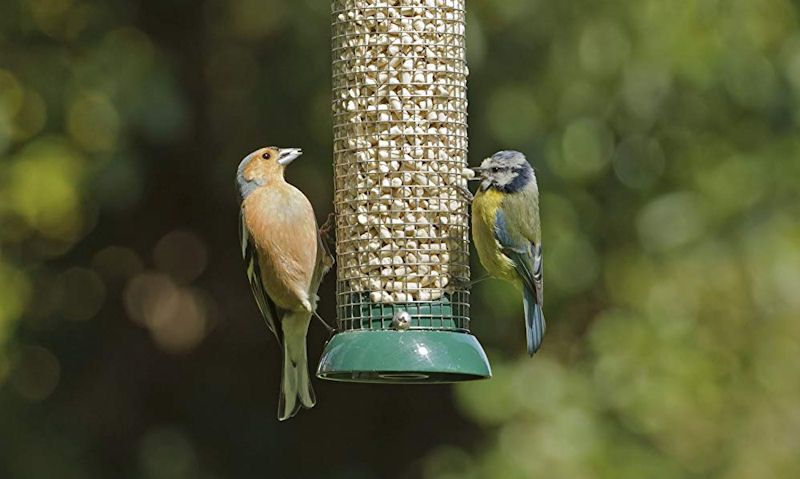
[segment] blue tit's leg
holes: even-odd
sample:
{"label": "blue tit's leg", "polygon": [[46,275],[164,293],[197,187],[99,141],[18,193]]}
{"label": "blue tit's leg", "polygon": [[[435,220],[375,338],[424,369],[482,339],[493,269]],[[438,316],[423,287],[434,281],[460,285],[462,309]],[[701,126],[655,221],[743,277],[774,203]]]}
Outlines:
{"label": "blue tit's leg", "polygon": [[470,282],[467,287],[470,288],[476,284],[484,281],[491,278],[491,274],[485,274],[485,275],[477,279]]}
{"label": "blue tit's leg", "polygon": [[465,187],[458,185],[453,187],[457,190],[462,196],[464,196],[467,201],[471,203],[474,199],[474,195]]}
{"label": "blue tit's leg", "polygon": [[[457,184],[455,185],[449,185],[454,189],[470,203],[474,200],[474,195],[465,187]],[[449,182],[447,178],[443,174],[439,173],[438,176],[443,182],[443,184],[448,184]]]}
{"label": "blue tit's leg", "polygon": [[468,289],[476,284],[484,281],[493,277],[488,273],[483,276],[475,280],[467,282],[462,282],[455,280],[451,283],[454,288],[461,288]]}

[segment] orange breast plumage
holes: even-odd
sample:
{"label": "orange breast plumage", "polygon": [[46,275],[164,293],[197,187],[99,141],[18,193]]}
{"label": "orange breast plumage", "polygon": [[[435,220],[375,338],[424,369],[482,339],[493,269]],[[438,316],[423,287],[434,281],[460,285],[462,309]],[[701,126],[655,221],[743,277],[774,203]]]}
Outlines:
{"label": "orange breast plumage", "polygon": [[246,198],[243,205],[245,222],[258,252],[264,287],[277,306],[284,309],[295,310],[304,309],[309,303],[310,291],[317,254],[317,240],[316,221],[310,202],[300,191],[287,183],[267,185],[256,190]]}

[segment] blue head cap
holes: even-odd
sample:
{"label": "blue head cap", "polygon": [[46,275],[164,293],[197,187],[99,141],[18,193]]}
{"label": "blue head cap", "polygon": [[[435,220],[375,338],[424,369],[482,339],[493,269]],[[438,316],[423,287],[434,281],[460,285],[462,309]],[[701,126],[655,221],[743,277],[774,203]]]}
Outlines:
{"label": "blue head cap", "polygon": [[512,150],[504,150],[496,153],[489,158],[485,159],[477,170],[481,173],[482,180],[481,185],[482,190],[493,188],[504,192],[511,193],[519,191],[526,187],[535,177],[534,171],[524,155],[520,152]]}

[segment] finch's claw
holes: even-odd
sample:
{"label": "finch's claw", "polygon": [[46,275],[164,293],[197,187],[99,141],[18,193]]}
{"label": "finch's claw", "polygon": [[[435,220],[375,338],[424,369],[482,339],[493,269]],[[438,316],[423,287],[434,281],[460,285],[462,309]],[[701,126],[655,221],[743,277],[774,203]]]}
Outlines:
{"label": "finch's claw", "polygon": [[330,232],[335,226],[335,212],[330,212],[324,224],[319,228],[320,232],[326,240]]}

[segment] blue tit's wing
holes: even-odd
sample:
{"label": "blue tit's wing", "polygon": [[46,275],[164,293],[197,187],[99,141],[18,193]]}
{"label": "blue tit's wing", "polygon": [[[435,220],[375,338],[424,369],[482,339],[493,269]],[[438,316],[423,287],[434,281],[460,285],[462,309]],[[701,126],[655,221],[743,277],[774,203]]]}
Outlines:
{"label": "blue tit's wing", "polygon": [[496,213],[494,229],[495,234],[495,238],[500,246],[501,250],[514,264],[517,272],[524,285],[534,291],[536,290],[536,271],[537,267],[541,270],[541,255],[538,256],[538,266],[536,251],[538,248],[531,242],[525,238],[513,233],[514,227],[509,225],[508,217],[503,208],[499,208]]}
{"label": "blue tit's wing", "polygon": [[518,193],[506,195],[502,202],[501,209],[504,215],[506,241],[501,242],[501,247],[516,249],[531,258],[529,268],[533,278],[533,283],[532,287],[539,305],[543,304],[542,248],[538,193],[535,183],[531,182],[528,186]]}
{"label": "blue tit's wing", "polygon": [[260,267],[256,248],[251,238],[244,221],[243,215],[243,211],[240,211],[240,236],[242,252],[246,267],[247,276],[255,299],[258,307],[269,329],[275,336],[278,341],[279,345],[283,346],[283,333],[281,328],[277,326],[276,322],[280,317],[278,314],[276,306],[269,296],[262,283]]}
{"label": "blue tit's wing", "polygon": [[[541,345],[546,326],[542,311],[543,289],[543,261],[541,244],[536,244],[527,238],[524,232],[525,226],[519,227],[510,222],[504,208],[500,207],[497,212],[495,223],[495,237],[503,252],[512,262],[522,282],[523,288],[523,300],[526,322],[526,333],[528,353],[532,355],[538,350]],[[502,206],[514,206],[505,204]]]}

